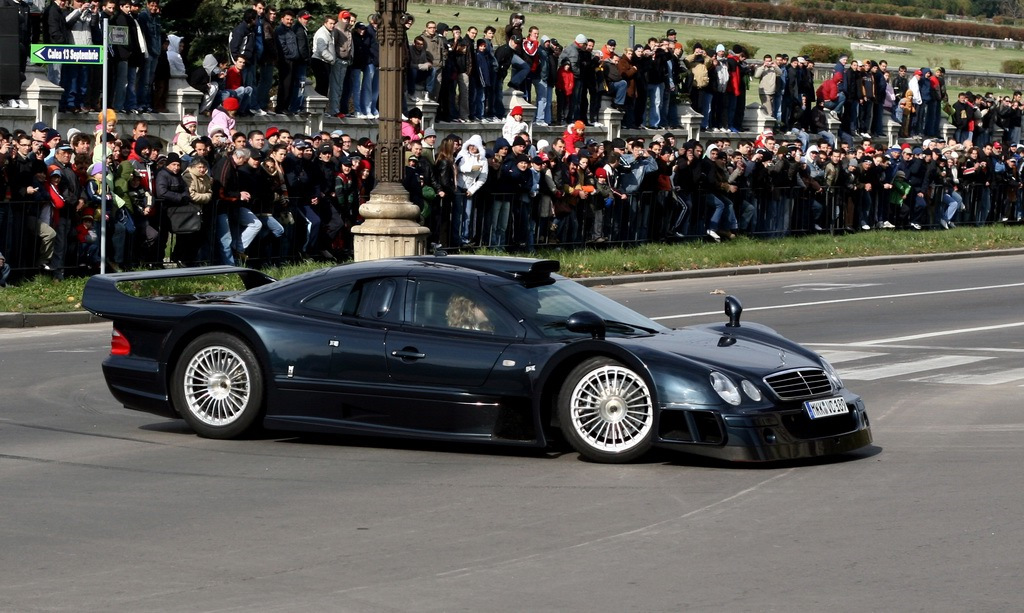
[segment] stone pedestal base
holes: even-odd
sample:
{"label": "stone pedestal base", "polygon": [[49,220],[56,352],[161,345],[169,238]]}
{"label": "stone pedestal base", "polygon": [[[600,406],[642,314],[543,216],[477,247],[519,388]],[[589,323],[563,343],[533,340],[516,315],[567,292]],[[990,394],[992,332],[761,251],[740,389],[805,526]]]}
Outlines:
{"label": "stone pedestal base", "polygon": [[358,209],[365,220],[363,224],[353,227],[354,241],[354,261],[362,261],[395,257],[425,254],[429,229],[414,221],[419,217],[419,207],[409,201],[407,192],[400,184],[386,183],[377,186],[368,201]]}

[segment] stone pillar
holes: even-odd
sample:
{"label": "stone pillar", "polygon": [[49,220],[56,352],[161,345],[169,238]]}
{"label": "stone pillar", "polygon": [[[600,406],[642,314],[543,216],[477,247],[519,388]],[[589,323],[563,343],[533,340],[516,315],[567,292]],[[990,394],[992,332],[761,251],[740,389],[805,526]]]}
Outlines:
{"label": "stone pillar", "polygon": [[176,112],[179,118],[187,114],[191,114],[195,115],[200,104],[203,98],[203,94],[188,84],[185,77],[180,76],[172,76],[169,81],[168,92],[168,108]]}
{"label": "stone pillar", "polygon": [[45,78],[45,73],[27,74],[28,78],[25,88],[25,101],[36,114],[35,121],[40,121],[51,127],[57,128],[57,116],[60,100],[64,90]]}
{"label": "stone pillar", "polygon": [[776,121],[773,116],[765,112],[762,104],[758,102],[749,104],[744,108],[744,124],[741,131],[748,132],[754,132],[761,134],[768,129],[774,130],[776,127]]}
{"label": "stone pillar", "polygon": [[410,202],[402,183],[405,165],[401,137],[401,105],[404,93],[406,56],[408,52],[406,31],[403,22],[408,0],[376,0],[376,7],[380,17],[378,32],[380,51],[379,135],[375,168],[376,185],[368,201],[359,207],[365,222],[353,228],[355,261],[360,261],[408,255],[424,255],[429,230],[418,223],[420,211],[418,206]]}
{"label": "stone pillar", "polygon": [[685,131],[686,137],[682,142],[700,138],[700,127],[703,117],[699,112],[694,111],[689,104],[680,105],[679,111],[680,119],[680,123],[683,127]]}

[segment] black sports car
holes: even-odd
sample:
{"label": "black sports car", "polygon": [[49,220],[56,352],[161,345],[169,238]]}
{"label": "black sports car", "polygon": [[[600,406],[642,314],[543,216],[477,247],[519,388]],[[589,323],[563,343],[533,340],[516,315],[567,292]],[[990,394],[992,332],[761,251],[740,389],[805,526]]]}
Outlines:
{"label": "black sports car", "polygon": [[[279,281],[251,269],[224,267],[113,274],[94,277],[86,284],[83,304],[89,311],[113,321],[111,352],[102,367],[112,394],[128,408],[181,417],[202,437],[231,438],[260,423],[273,429],[380,435],[542,447],[559,431],[583,457],[597,462],[627,462],[658,446],[729,460],[762,461],[836,454],[864,447],[873,441],[863,400],[846,389],[834,369],[820,356],[761,325],[740,323],[741,306],[734,297],[725,298],[726,323],[669,329],[558,274],[557,260],[438,255],[363,262],[324,269]],[[247,289],[243,291],[141,298],[121,292],[121,283],[216,274],[239,275]]]}

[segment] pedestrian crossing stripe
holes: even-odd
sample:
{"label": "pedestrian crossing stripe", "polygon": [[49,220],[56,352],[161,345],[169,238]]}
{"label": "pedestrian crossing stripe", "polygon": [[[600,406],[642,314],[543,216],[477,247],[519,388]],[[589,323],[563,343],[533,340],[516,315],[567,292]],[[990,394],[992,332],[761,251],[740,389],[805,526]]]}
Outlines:
{"label": "pedestrian crossing stripe", "polygon": [[924,377],[909,379],[914,382],[937,383],[961,385],[999,385],[1024,380],[1024,368],[1016,368],[1018,369],[1000,370],[984,373],[932,375]]}
{"label": "pedestrian crossing stripe", "polygon": [[[838,349],[824,349],[819,353],[835,366],[839,374],[844,380],[855,381],[869,381],[917,375],[903,380],[920,383],[963,385],[1002,385],[1024,380],[1024,368],[1003,369],[984,367],[966,373],[956,368],[995,359],[1003,356],[978,356],[952,355],[919,359],[908,359],[881,364],[875,363],[868,365],[865,361],[874,358],[892,357],[891,352],[879,352]],[[925,374],[929,371],[936,371],[942,369],[955,369],[941,373]]]}
{"label": "pedestrian crossing stripe", "polygon": [[845,379],[856,380],[874,380],[897,377],[943,368],[949,368],[989,360],[994,358],[982,356],[961,356],[953,355],[892,363],[878,366],[844,369],[839,369],[840,376]]}

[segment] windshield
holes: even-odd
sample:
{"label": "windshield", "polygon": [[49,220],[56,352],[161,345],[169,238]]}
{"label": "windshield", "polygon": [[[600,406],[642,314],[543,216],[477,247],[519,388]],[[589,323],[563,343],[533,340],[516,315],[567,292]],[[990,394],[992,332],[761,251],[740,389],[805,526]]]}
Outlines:
{"label": "windshield", "polygon": [[608,336],[624,336],[643,335],[668,330],[661,325],[602,295],[572,281],[561,278],[554,283],[535,287],[528,287],[512,282],[496,286],[490,289],[499,300],[527,323],[532,325],[544,336],[550,338],[576,338],[584,335],[565,330],[565,321],[571,315],[580,311],[591,311],[606,321]]}

